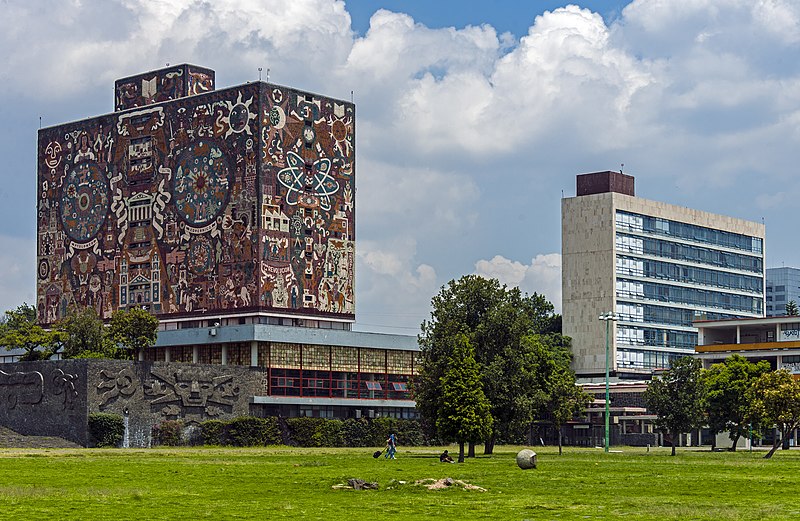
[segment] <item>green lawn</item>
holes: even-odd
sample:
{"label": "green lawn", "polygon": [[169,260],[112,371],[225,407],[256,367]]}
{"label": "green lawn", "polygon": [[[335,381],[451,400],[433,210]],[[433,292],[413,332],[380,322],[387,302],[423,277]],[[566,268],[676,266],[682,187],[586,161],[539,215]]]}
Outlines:
{"label": "green lawn", "polygon": [[[96,449],[42,450],[0,449],[0,519],[273,519],[277,518],[367,520],[402,519],[620,519],[704,519],[715,520],[796,519],[800,514],[800,451],[779,451],[772,460],[761,460],[762,453],[715,453],[680,450],[676,457],[669,456],[669,449],[626,449],[621,453],[604,454],[601,450],[567,448],[562,457],[551,447],[538,449],[539,469],[523,471],[516,467],[514,457],[519,447],[498,447],[494,456],[469,459],[463,464],[439,464],[436,448],[399,448],[397,461],[371,458],[372,449],[306,449],[278,447],[249,449],[196,448],[133,450]],[[412,483],[418,479],[451,477],[485,488],[486,493],[455,487],[431,491]],[[353,477],[380,483],[377,491],[336,490],[331,487]]]}

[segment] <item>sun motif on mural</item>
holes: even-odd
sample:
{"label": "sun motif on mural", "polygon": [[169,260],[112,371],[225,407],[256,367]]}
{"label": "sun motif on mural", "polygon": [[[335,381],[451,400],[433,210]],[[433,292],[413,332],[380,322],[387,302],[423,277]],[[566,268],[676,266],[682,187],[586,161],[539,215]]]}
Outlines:
{"label": "sun motif on mural", "polygon": [[336,151],[339,155],[346,158],[350,156],[352,152],[352,118],[345,118],[344,115],[340,116],[331,114],[327,116],[327,121],[330,131],[330,135]]}
{"label": "sun motif on mural", "polygon": [[254,98],[250,97],[246,102],[242,102],[242,93],[239,92],[236,102],[225,101],[228,111],[228,116],[223,116],[222,121],[228,124],[228,129],[224,137],[227,137],[232,134],[238,134],[245,133],[252,136],[252,130],[250,127],[250,120],[257,118],[257,114],[250,112],[250,106],[254,103]]}
{"label": "sun motif on mural", "polygon": [[300,203],[305,206],[314,206],[318,205],[324,210],[330,210],[330,196],[336,193],[339,188],[339,184],[331,175],[331,161],[327,158],[318,158],[313,164],[304,162],[300,156],[293,152],[287,152],[287,159],[288,167],[278,172],[278,179],[281,184],[288,189],[286,196],[287,203],[294,206]]}
{"label": "sun motif on mural", "polygon": [[63,183],[60,201],[60,212],[65,233],[73,240],[80,243],[89,241],[99,232],[105,222],[109,201],[109,188],[107,178],[96,163],[89,161],[76,165],[67,175]]}
{"label": "sun motif on mural", "polygon": [[194,226],[202,226],[210,223],[219,215],[227,200],[230,189],[229,179],[230,169],[220,147],[208,141],[200,141],[191,145],[179,154],[173,180],[172,194],[175,206],[180,217],[187,223]]}

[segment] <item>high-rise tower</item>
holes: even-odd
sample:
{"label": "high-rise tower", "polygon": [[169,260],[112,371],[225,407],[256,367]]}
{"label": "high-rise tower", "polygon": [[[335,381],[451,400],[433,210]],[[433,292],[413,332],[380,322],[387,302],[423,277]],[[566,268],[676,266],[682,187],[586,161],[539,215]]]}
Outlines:
{"label": "high-rise tower", "polygon": [[610,323],[611,372],[623,376],[645,375],[658,368],[666,368],[674,358],[694,353],[698,331],[691,325],[695,318],[717,319],[764,316],[764,225],[636,197],[633,177],[618,172],[598,172],[577,176],[577,197],[562,199],[562,251],[563,333],[573,338],[574,369],[579,376],[598,376],[604,373],[606,351],[606,323],[598,318],[610,312],[617,314]]}

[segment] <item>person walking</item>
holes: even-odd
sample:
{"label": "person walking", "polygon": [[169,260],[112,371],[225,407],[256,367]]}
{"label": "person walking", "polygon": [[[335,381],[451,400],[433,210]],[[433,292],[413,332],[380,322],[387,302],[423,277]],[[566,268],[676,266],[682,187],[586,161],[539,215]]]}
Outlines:
{"label": "person walking", "polygon": [[396,453],[396,446],[397,442],[395,434],[392,432],[387,440],[387,450],[385,458],[392,459],[396,459],[395,455]]}

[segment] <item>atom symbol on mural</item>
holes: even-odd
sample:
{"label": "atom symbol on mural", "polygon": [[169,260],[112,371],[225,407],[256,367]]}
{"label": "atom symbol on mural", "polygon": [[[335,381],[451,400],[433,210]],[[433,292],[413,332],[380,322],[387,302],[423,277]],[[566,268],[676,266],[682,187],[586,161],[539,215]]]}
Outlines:
{"label": "atom symbol on mural", "polygon": [[289,166],[278,172],[278,181],[288,189],[286,197],[286,202],[294,207],[300,200],[304,201],[308,200],[308,195],[312,194],[318,199],[323,210],[330,210],[330,196],[336,193],[339,188],[338,182],[330,175],[331,165],[330,159],[320,158],[312,164],[305,163],[301,157],[293,152],[288,152],[287,159]]}

